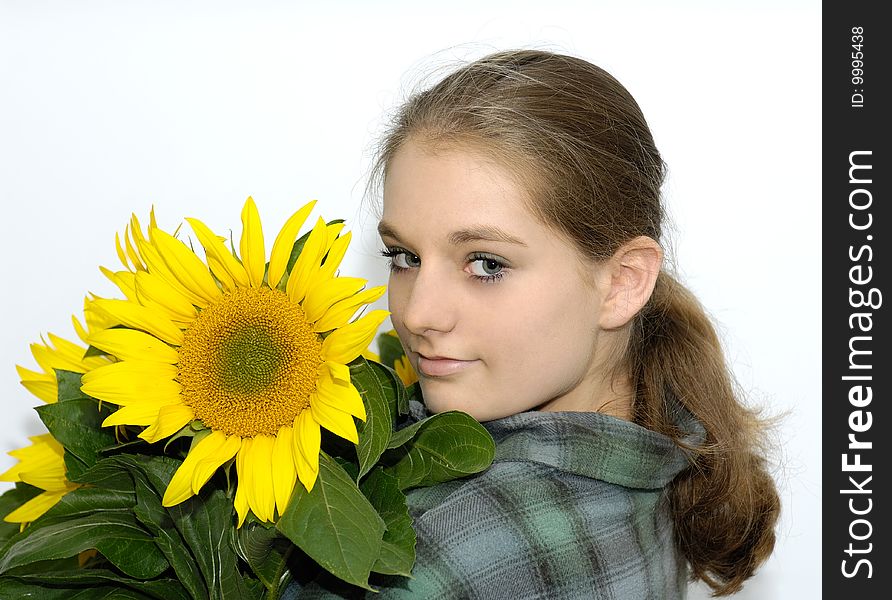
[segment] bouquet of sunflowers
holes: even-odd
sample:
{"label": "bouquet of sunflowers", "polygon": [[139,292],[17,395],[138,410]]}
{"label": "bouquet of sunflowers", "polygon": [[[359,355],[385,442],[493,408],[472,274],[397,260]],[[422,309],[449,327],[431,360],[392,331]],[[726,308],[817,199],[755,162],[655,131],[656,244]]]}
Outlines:
{"label": "bouquet of sunflowers", "polygon": [[[82,321],[73,319],[81,345],[52,335],[31,350],[42,372],[18,367],[23,385],[46,403],[36,409],[48,432],[31,438],[32,445],[9,453],[19,461],[0,480],[17,483],[0,500],[0,598],[277,598],[293,579],[324,571],[352,585],[369,589],[372,574],[408,576],[413,566],[415,537],[404,491],[480,472],[491,463],[494,445],[488,433],[471,416],[454,411],[409,423],[408,402],[417,389],[397,338],[377,332],[388,313],[379,309],[355,316],[384,293],[384,287],[367,288],[365,279],[339,276],[338,270],[351,238],[341,222],[318,219],[309,232],[297,237],[315,203],[302,207],[284,224],[267,254],[258,210],[250,197],[241,212],[242,237],[227,244],[198,219],[187,219],[197,245],[159,229],[153,212],[145,232],[135,215],[115,245],[124,270],[101,269],[120,291],[122,298],[87,297]],[[367,349],[377,336],[380,358]]]}

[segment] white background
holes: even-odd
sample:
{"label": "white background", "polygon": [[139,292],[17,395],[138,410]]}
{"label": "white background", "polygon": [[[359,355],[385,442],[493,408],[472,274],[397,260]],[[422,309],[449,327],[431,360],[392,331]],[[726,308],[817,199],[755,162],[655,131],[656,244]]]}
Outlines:
{"label": "white background", "polygon": [[[73,339],[70,315],[79,311],[85,292],[112,293],[97,265],[117,266],[113,238],[134,211],[144,219],[154,203],[161,227],[173,228],[186,216],[200,217],[221,234],[239,230],[239,210],[248,194],[256,198],[270,239],[295,207],[315,197],[325,218],[345,218],[361,239],[353,244],[342,272],[384,284],[387,275],[374,232],[375,219],[362,194],[375,139],[387,114],[425,74],[498,49],[523,46],[557,50],[582,56],[614,73],[640,102],[671,172],[665,190],[673,221],[671,235],[680,274],[716,319],[736,375],[753,402],[785,416],[776,432],[776,472],[784,502],[776,554],[738,597],[752,600],[820,597],[821,498],[820,283],[821,14],[819,1],[659,2],[454,0],[425,7],[419,1],[330,2],[324,9],[297,2],[163,2],[53,2],[0,0],[0,267],[2,339],[0,346],[0,451],[22,446],[43,428],[31,407],[39,403],[19,385],[14,365],[34,366],[27,345],[49,331]],[[14,462],[0,452],[0,473]]]}

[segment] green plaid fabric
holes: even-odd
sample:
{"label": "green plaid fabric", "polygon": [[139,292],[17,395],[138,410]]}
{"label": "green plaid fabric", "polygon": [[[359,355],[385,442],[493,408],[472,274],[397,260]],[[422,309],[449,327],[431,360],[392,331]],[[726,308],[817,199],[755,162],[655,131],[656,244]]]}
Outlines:
{"label": "green plaid fabric", "polygon": [[[385,599],[604,599],[631,600],[685,598],[687,566],[674,547],[672,529],[663,493],[665,485],[687,465],[685,454],[666,437],[629,422],[599,413],[540,412],[532,411],[484,424],[496,441],[496,458],[491,468],[476,477],[411,491],[407,495],[417,534],[417,560],[412,579],[397,577],[379,580],[380,592],[366,597]],[[289,589],[286,598],[363,597],[325,581]],[[412,403],[415,418],[425,417],[423,405]],[[690,422],[691,441],[697,443],[700,431]]]}

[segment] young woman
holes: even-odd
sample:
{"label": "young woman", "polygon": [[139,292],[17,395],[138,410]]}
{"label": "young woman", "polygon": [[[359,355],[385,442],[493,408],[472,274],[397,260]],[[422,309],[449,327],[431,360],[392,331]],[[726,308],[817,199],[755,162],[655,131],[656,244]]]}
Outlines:
{"label": "young woman", "polygon": [[577,58],[538,51],[497,52],[464,67],[404,104],[381,148],[378,173],[383,181],[383,216],[378,228],[392,267],[388,294],[393,324],[419,377],[424,403],[416,413],[460,409],[484,423],[498,444],[494,466],[477,477],[410,492],[409,501],[418,537],[414,577],[385,580],[378,598],[568,598],[659,599],[684,597],[688,579],[703,579],[719,596],[735,593],[772,551],[779,499],[760,447],[762,423],[737,397],[715,331],[695,298],[663,269],[660,190],[665,168],[641,111],[626,89],[602,69]]}

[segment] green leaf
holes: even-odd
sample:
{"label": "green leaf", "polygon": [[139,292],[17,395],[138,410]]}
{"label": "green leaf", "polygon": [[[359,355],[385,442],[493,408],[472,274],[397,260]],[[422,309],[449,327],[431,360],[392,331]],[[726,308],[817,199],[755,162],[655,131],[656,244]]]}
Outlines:
{"label": "green leaf", "polygon": [[57,380],[57,402],[64,402],[71,400],[87,399],[90,398],[81,391],[81,383],[82,373],[56,369],[55,372]]}
{"label": "green leaf", "polygon": [[168,510],[162,506],[161,500],[169,482],[181,462],[167,457],[141,457],[122,455],[102,460],[93,471],[101,467],[129,473],[135,484],[137,501],[134,511],[137,518],[153,535],[158,548],[165,556],[180,582],[193,598],[210,598],[200,570],[187,543],[180,534]]}
{"label": "green leaf", "polygon": [[377,336],[378,346],[381,363],[393,369],[397,360],[406,354],[404,349],[398,337],[386,333],[382,333]]}
{"label": "green leaf", "polygon": [[312,491],[308,492],[301,485],[297,485],[287,509],[277,523],[277,528],[318,564],[337,577],[349,583],[368,589],[368,577],[380,552],[385,525],[382,519],[353,481],[333,459],[322,453],[320,457],[320,471]]}
{"label": "green leaf", "polygon": [[73,587],[54,587],[42,585],[38,582],[27,582],[11,577],[0,577],[0,589],[4,594],[3,599],[8,598],[38,600],[153,600],[153,596],[146,595],[131,589],[123,589],[116,585],[108,586]]}
{"label": "green leaf", "polygon": [[134,510],[136,516],[153,535],[159,549],[167,559],[182,586],[186,589],[192,598],[208,598],[207,590],[198,568],[187,545],[177,531],[170,516],[161,504],[161,496],[148,482],[145,474],[136,476],[136,486],[137,504]]}
{"label": "green leaf", "polygon": [[278,597],[280,590],[284,590],[288,583],[292,578],[288,562],[294,549],[292,542],[273,527],[255,521],[246,523],[237,531],[236,540],[238,553],[248,564],[269,592],[269,597]]}
{"label": "green leaf", "polygon": [[418,424],[413,438],[399,449],[390,451],[386,459],[396,461],[386,471],[399,479],[401,489],[431,485],[480,472],[490,465],[494,456],[495,444],[489,432],[468,414],[456,410],[433,415]]}
{"label": "green leaf", "polygon": [[381,552],[372,570],[381,574],[410,576],[412,567],[415,561],[415,549],[416,537],[411,516],[409,515],[406,497],[400,489],[398,479],[384,472],[381,468],[376,468],[361,485],[361,490],[366,496],[385,522],[386,530],[383,536]]}
{"label": "green leaf", "polygon": [[21,526],[17,523],[10,523],[3,520],[4,517],[25,503],[43,492],[41,489],[22,482],[18,482],[15,487],[0,495],[0,548],[2,548],[10,538],[19,532]]}
{"label": "green leaf", "polygon": [[67,588],[71,591],[77,588],[91,590],[111,584],[118,588],[128,588],[137,590],[143,594],[133,597],[146,598],[154,598],[160,600],[190,600],[190,596],[178,581],[171,579],[160,579],[149,581],[139,581],[120,576],[114,572],[106,569],[91,568],[89,569],[73,569],[61,571],[12,575],[21,582],[43,587]]}
{"label": "green leaf", "polygon": [[362,396],[366,409],[366,421],[359,423],[357,429],[359,440],[356,450],[359,461],[359,478],[363,477],[376,463],[388,445],[393,428],[396,410],[396,399],[401,390],[406,393],[401,384],[383,366],[360,357],[350,365],[350,380]]}
{"label": "green leaf", "polygon": [[135,505],[136,497],[132,490],[128,491],[110,490],[93,487],[82,487],[67,493],[56,505],[51,508],[40,518],[40,522],[74,518],[91,515],[99,511],[129,511]]}
{"label": "green leaf", "polygon": [[95,548],[119,569],[131,577],[146,579],[157,577],[168,567],[168,563],[150,537],[131,514],[115,511],[104,511],[93,515],[53,522],[41,527],[33,525],[20,534],[13,537],[4,548],[4,553],[0,560],[0,575],[10,569],[38,561],[69,557],[89,549]]}
{"label": "green leaf", "polygon": [[[104,407],[100,410],[98,401],[88,398],[71,398],[64,401],[37,407],[36,409],[41,419],[55,439],[70,453],[87,467],[91,467],[96,463],[100,451],[115,444],[113,429],[102,429],[101,423],[109,413]],[[63,380],[60,376],[60,385]]]}
{"label": "green leaf", "polygon": [[238,570],[237,557],[231,542],[229,531],[233,525],[234,518],[232,502],[223,491],[206,486],[199,495],[167,509],[172,518],[177,529],[191,550],[203,576],[211,598],[229,599],[253,598],[254,594],[247,588]]}

